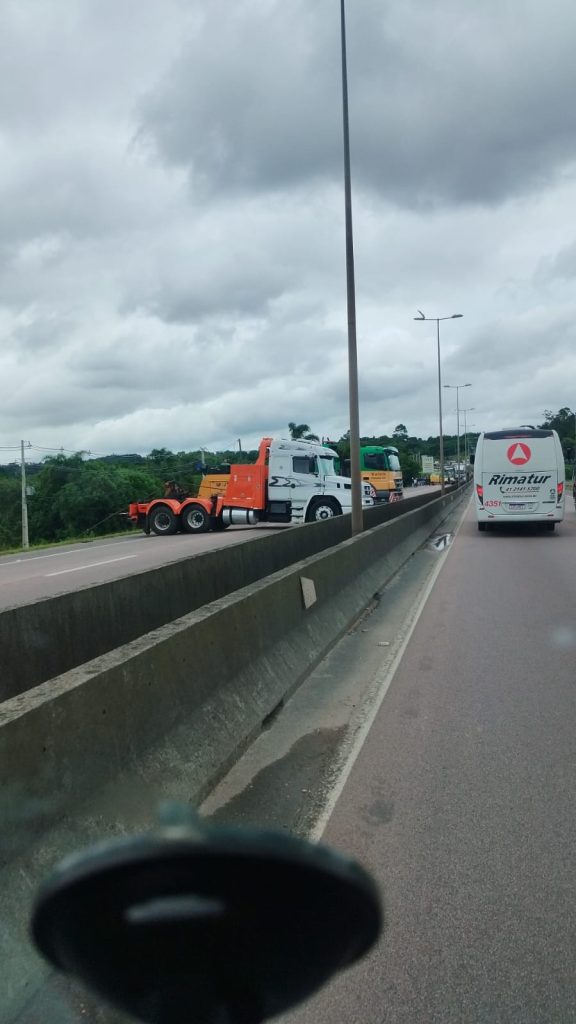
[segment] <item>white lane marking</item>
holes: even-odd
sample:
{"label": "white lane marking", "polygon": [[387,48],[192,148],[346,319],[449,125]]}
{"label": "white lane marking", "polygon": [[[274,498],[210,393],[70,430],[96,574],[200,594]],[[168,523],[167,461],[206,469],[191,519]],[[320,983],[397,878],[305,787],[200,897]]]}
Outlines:
{"label": "white lane marking", "polygon": [[[415,609],[414,615],[407,632],[392,662],[381,681],[381,688],[374,705],[358,732],[342,769],[341,773],[328,801],[313,830],[309,833],[308,838],[314,842],[320,841],[338,802],[380,709],[387,692],[391,684],[439,574],[447,557],[453,549],[453,544],[442,550],[440,557]],[[467,502],[454,536],[458,533],[466,514],[469,502]]]}
{"label": "white lane marking", "polygon": [[45,575],[46,578],[79,571],[90,568],[109,564],[138,557],[137,555],[129,555],[121,557],[84,565],[54,572]]}
{"label": "white lane marking", "polygon": [[70,550],[47,555],[23,557],[16,558],[11,561],[0,562],[0,568],[4,567],[47,559],[51,558],[60,557],[63,555],[76,554],[79,549],[72,549]]}
{"label": "white lane marking", "polygon": [[[38,561],[40,560],[56,558],[69,555],[76,554],[86,549],[82,547],[77,547],[50,554],[40,555],[32,555],[28,557],[19,557],[9,561],[0,561],[0,569],[7,566]],[[117,547],[125,543],[123,540],[118,543],[102,544],[98,546],[98,550],[111,547]],[[148,541],[149,538],[133,538],[132,543],[136,540],[144,540]]]}

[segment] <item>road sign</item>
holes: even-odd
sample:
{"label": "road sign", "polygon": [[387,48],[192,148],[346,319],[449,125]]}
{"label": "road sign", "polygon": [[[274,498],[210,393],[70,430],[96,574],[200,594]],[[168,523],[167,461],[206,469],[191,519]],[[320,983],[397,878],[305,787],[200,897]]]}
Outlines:
{"label": "road sign", "polygon": [[429,474],[433,473],[434,469],[434,460],[432,456],[421,456],[422,464],[422,470],[424,474]]}

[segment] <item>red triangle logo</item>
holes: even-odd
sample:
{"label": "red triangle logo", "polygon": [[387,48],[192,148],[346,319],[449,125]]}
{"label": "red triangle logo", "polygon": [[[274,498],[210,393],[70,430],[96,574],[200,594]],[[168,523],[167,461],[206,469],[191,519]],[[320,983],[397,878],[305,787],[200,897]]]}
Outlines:
{"label": "red triangle logo", "polygon": [[525,465],[530,460],[532,455],[531,450],[528,445],[520,442],[517,442],[509,447],[507,451],[507,457],[510,462],[518,466]]}

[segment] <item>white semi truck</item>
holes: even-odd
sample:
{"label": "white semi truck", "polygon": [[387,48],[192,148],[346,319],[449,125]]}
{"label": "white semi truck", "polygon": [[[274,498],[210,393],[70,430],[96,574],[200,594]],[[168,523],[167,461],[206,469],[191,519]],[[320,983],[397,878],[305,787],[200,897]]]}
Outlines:
{"label": "white semi truck", "polygon": [[[203,484],[198,495],[180,500],[164,497],[145,503],[131,503],[128,514],[133,523],[159,535],[169,535],[177,532],[200,533],[213,529],[220,530],[234,524],[255,524],[260,522],[299,523],[325,520],[352,511],[351,480],[335,472],[336,452],[322,444],[309,441],[263,438],[259,446],[258,458],[254,464],[231,465],[229,476],[219,480],[212,494]],[[369,483],[362,481],[362,501],[364,508],[374,504],[373,489]]]}

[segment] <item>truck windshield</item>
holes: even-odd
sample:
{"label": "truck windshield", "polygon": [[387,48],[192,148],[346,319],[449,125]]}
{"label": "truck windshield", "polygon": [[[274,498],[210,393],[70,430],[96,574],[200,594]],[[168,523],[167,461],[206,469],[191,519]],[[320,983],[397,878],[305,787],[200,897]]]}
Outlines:
{"label": "truck windshield", "polygon": [[319,457],[320,471],[323,476],[331,476],[338,475],[335,466],[335,458],[333,457],[323,455]]}
{"label": "truck windshield", "polygon": [[366,452],[363,456],[363,468],[368,471],[370,470],[377,471],[396,471],[400,470],[400,464],[397,453],[390,451],[384,451],[380,452]]}
{"label": "truck windshield", "polygon": [[372,453],[365,453],[363,457],[364,467],[365,470],[385,471],[389,468],[387,455],[383,452],[379,453],[370,452]]}

